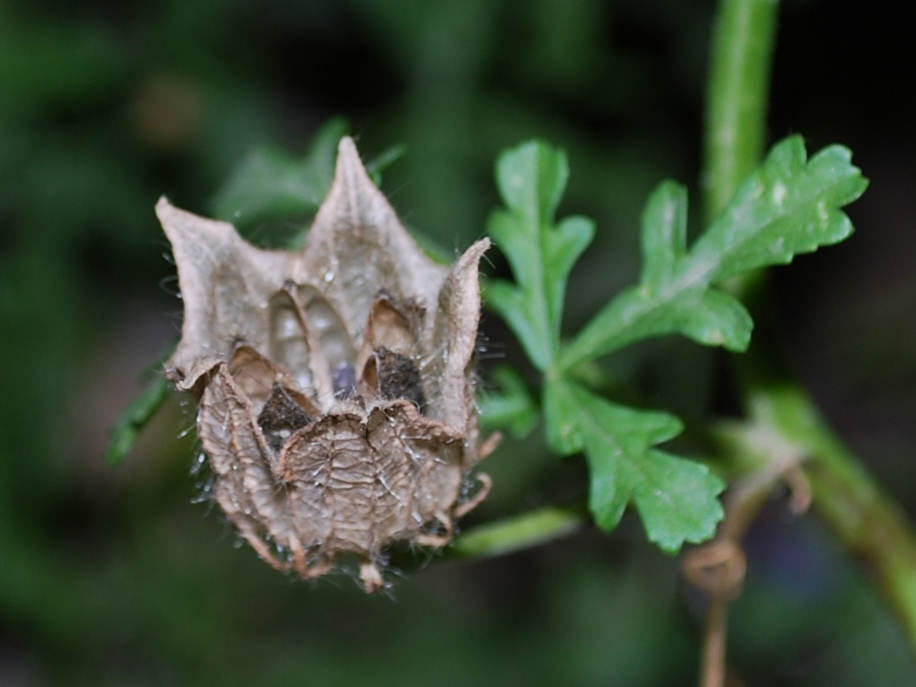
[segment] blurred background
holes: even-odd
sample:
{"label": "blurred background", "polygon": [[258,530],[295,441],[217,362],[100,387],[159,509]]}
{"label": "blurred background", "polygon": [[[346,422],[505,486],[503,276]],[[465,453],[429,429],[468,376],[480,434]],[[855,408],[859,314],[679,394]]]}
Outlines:
{"label": "blurred background", "polygon": [[[664,176],[690,184],[696,213],[705,71],[713,5],[712,0],[333,0],[0,0],[0,685],[11,685],[584,685],[695,685],[703,603],[677,576],[677,561],[647,544],[635,517],[610,536],[586,528],[560,541],[496,560],[432,563],[404,574],[388,596],[367,597],[346,573],[311,584],[288,579],[261,563],[201,494],[201,477],[194,474],[193,402],[173,397],[147,428],[127,462],[113,469],[103,459],[110,427],[143,386],[143,372],[178,338],[181,306],[167,247],[152,210],[161,193],[193,212],[212,214],[215,196],[246,151],[268,143],[300,156],[320,125],[335,114],[347,117],[365,158],[402,143],[408,153],[386,170],[383,188],[410,227],[452,253],[482,234],[497,199],[491,169],[498,151],[535,135],[568,150],[572,174],[561,212],[594,216],[600,233],[572,276],[567,323],[574,329],[638,272],[638,217],[647,194]],[[770,140],[801,132],[813,151],[835,141],[849,146],[872,186],[849,211],[858,230],[851,240],[773,272],[781,336],[796,372],[843,438],[911,515],[916,515],[916,231],[916,179],[914,5],[883,0],[785,0],[781,14],[773,80]],[[916,685],[916,665],[897,625],[858,569],[813,515],[794,519],[777,496],[749,535],[749,583],[732,612],[730,660],[743,685]],[[729,407],[710,380],[722,359],[681,340],[643,345],[607,364],[621,388],[642,404],[675,412],[694,425]],[[486,465],[497,486],[467,523],[485,522],[557,499],[584,497],[584,469],[576,458],[560,463],[546,452],[537,430],[523,442],[508,440]],[[494,316],[484,316],[488,365],[505,362],[527,370],[514,340]],[[256,241],[269,231],[266,224],[248,233]],[[506,270],[494,255],[490,273]]]}

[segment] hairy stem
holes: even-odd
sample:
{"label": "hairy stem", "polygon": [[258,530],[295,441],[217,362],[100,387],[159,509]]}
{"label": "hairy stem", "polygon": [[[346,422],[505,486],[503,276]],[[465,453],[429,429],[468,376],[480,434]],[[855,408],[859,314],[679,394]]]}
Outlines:
{"label": "hairy stem", "polygon": [[[788,378],[780,350],[758,333],[751,348],[739,365],[743,397],[768,403],[776,411],[772,414],[773,430],[792,440],[808,454],[803,466],[813,493],[813,506],[848,551],[864,563],[879,589],[899,617],[911,643],[916,649],[916,536],[897,504],[883,491],[855,457],[833,433],[806,392]],[[778,0],[722,0],[714,40],[707,104],[704,185],[705,217],[714,218],[725,206],[744,177],[760,160],[764,140],[770,65]],[[763,285],[753,277],[735,289],[757,301]],[[756,309],[765,300],[750,304],[757,320],[767,320],[767,314]]]}

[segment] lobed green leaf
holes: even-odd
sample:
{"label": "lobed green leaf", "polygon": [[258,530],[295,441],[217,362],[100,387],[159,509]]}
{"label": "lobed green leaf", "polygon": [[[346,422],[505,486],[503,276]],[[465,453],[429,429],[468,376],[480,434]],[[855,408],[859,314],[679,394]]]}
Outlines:
{"label": "lobed green leaf", "polygon": [[568,178],[568,165],[564,152],[533,140],[505,153],[498,160],[496,172],[499,189],[507,209],[494,213],[489,222],[491,236],[507,258],[516,283],[498,282],[489,287],[485,295],[488,304],[505,319],[519,339],[533,363],[543,372],[550,366],[559,347],[560,329],[568,275],[573,265],[594,237],[594,224],[584,217],[570,217],[555,225],[554,215]]}
{"label": "lobed green leaf", "polygon": [[519,287],[502,280],[491,280],[486,283],[483,293],[484,300],[488,306],[502,317],[513,331],[525,350],[527,356],[538,369],[546,370],[554,356],[554,349],[551,345],[551,339],[545,316],[546,308],[539,307],[538,299]]}
{"label": "lobed green leaf", "polygon": [[841,241],[852,233],[853,227],[848,217],[839,209],[861,196],[868,184],[859,169],[851,164],[851,151],[839,145],[829,146],[807,161],[804,144],[800,136],[792,136],[776,145],[761,166],[739,188],[730,204],[697,242],[692,252],[695,262],[704,265],[715,263],[708,278],[712,283],[759,267],[789,263],[795,255],[813,251],[819,247]]}
{"label": "lobed green leaf", "polygon": [[868,183],[850,162],[850,151],[840,146],[830,146],[806,162],[805,148],[800,137],[791,137],[776,145],[763,163],[740,187],[724,212],[688,251],[686,247],[686,190],[671,182],[663,182],[650,197],[643,216],[642,237],[644,268],[639,286],[623,292],[606,305],[560,354],[560,365],[564,370],[612,352],[639,339],[678,332],[706,345],[720,345],[737,352],[747,349],[753,322],[744,307],[733,297],[712,287],[715,283],[751,269],[790,262],[794,256],[843,239],[852,232],[852,224],[840,208],[862,195]]}
{"label": "lobed green leaf", "polygon": [[544,270],[538,226],[528,221],[524,213],[497,212],[491,218],[489,225],[491,237],[506,257],[515,277],[515,284],[499,280],[491,280],[483,291],[486,303],[500,314],[517,336],[530,360],[541,370],[545,370],[550,364],[555,354],[554,336],[551,331],[544,282]]}
{"label": "lobed green leaf", "polygon": [[594,241],[595,227],[593,220],[579,216],[570,216],[560,222],[555,231],[544,232],[542,239],[545,275],[544,285],[551,331],[558,345],[561,327],[566,288],[570,271],[584,251]]}
{"label": "lobed green leaf", "polygon": [[610,403],[571,381],[558,377],[549,380],[545,392],[545,414],[549,441],[553,449],[565,455],[584,450],[590,472],[589,508],[598,525],[608,531],[617,526],[628,503],[632,501],[640,513],[649,539],[668,551],[677,551],[684,542],[700,542],[710,537],[724,513],[717,497],[725,485],[702,464],[673,456],[652,447],[677,435],[682,427],[678,419],[665,413],[635,410]]}
{"label": "lobed green leaf", "polygon": [[650,195],[643,213],[641,234],[643,266],[641,282],[650,285],[667,283],[672,277],[676,266],[686,254],[687,208],[687,190],[682,186],[670,181],[665,181]]}
{"label": "lobed green leaf", "polygon": [[568,164],[565,152],[539,141],[530,141],[500,155],[497,164],[497,186],[506,205],[512,212],[522,214],[529,226],[538,229],[551,223],[568,178]]}

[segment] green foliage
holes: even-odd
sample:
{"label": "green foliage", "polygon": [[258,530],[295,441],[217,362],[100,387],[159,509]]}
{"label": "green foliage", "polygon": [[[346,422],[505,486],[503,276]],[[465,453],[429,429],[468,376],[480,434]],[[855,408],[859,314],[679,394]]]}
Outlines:
{"label": "green foliage", "polygon": [[501,366],[492,372],[491,379],[499,388],[499,392],[482,394],[479,403],[483,423],[488,428],[508,428],[516,438],[523,438],[529,434],[538,421],[539,409],[536,401],[521,376],[513,369],[507,366]]}
{"label": "green foliage", "polygon": [[686,244],[687,199],[685,190],[672,182],[663,182],[650,198],[643,217],[642,236],[644,267],[640,284],[619,294],[593,318],[563,352],[561,366],[568,368],[612,352],[638,340],[677,332],[705,345],[720,345],[734,351],[746,350],[753,325],[749,314],[735,298],[711,286],[729,277],[763,266],[789,263],[794,256],[842,240],[852,232],[851,222],[839,208],[861,196],[868,183],[850,162],[851,152],[840,146],[830,146],[807,161],[802,139],[794,135],[776,145],[761,166],[741,185],[729,205],[688,251]]}
{"label": "green foliage", "polygon": [[617,526],[628,502],[632,499],[641,514],[648,537],[666,551],[676,552],[685,541],[696,543],[710,538],[724,511],[715,497],[724,489],[724,483],[710,472],[706,466],[651,448],[656,444],[669,440],[681,432],[682,426],[678,419],[666,413],[641,411],[613,404],[585,389],[575,382],[561,378],[547,381],[544,406],[549,443],[562,456],[584,451],[590,468],[589,509],[600,527],[609,531]]}
{"label": "green foliage", "polygon": [[497,178],[500,191],[508,210],[495,213],[489,223],[490,234],[506,255],[516,279],[516,284],[495,280],[487,286],[486,300],[513,328],[531,360],[541,371],[545,371],[555,356],[559,343],[563,304],[569,270],[594,237],[594,224],[586,218],[570,217],[555,226],[553,216],[566,185],[568,170],[565,153],[532,141],[501,156],[497,166]]}
{"label": "green foliage", "polygon": [[[598,525],[607,531],[617,526],[628,502],[637,506],[649,538],[667,551],[677,551],[684,542],[699,542],[711,536],[724,511],[716,498],[725,484],[701,464],[653,448],[681,433],[681,422],[669,414],[637,410],[613,404],[571,378],[571,369],[645,338],[677,332],[705,345],[720,345],[737,352],[747,348],[753,324],[749,313],[737,299],[714,285],[721,280],[763,266],[790,262],[794,255],[842,240],[852,232],[852,225],[839,208],[860,196],[867,184],[843,147],[831,146],[807,161],[802,139],[793,136],[775,146],[763,164],[742,184],[728,207],[691,248],[687,244],[687,190],[672,182],[663,182],[650,197],[642,218],[643,268],[640,283],[613,298],[567,346],[559,343],[563,304],[569,270],[593,238],[593,225],[584,218],[570,218],[555,225],[553,217],[569,174],[565,154],[542,143],[530,142],[503,154],[497,166],[497,180],[508,210],[495,213],[490,224],[492,237],[507,257],[516,283],[495,282],[487,287],[486,302],[504,317],[521,342],[534,365],[546,375],[543,406],[548,442],[561,456],[584,452],[590,471],[589,508]],[[522,407],[517,388],[493,406],[513,422],[505,408]]]}
{"label": "green foliage", "polygon": [[[244,226],[270,218],[286,218],[314,214],[327,193],[333,180],[339,140],[349,133],[350,125],[344,118],[337,117],[329,120],[316,132],[306,153],[298,160],[278,147],[264,147],[253,149],[237,165],[232,175],[216,194],[213,203],[214,216]],[[380,184],[383,170],[404,155],[406,150],[405,146],[393,146],[366,163],[367,171],[376,184]]]}
{"label": "green foliage", "polygon": [[314,137],[305,155],[297,160],[281,149],[270,147],[254,149],[240,161],[230,179],[215,197],[213,207],[216,217],[241,225],[245,225],[268,217],[301,215],[314,213],[329,190],[333,177],[337,146],[342,136],[347,134],[349,126],[345,120],[337,117],[324,124]]}
{"label": "green foliage", "polygon": [[691,258],[697,263],[715,262],[715,268],[710,267],[709,281],[716,282],[755,268],[790,263],[794,255],[813,251],[821,246],[836,243],[848,237],[854,231],[850,219],[839,209],[863,195],[868,183],[859,169],[851,164],[851,151],[843,146],[835,145],[827,147],[808,160],[802,138],[794,135],[776,145],[759,168],[740,186],[731,202],[695,245]]}

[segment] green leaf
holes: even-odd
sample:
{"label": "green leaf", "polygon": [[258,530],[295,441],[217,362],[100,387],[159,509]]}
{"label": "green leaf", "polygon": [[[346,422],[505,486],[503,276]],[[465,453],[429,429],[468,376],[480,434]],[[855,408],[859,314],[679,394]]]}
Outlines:
{"label": "green leaf", "polygon": [[868,183],[851,163],[848,149],[832,145],[807,161],[801,138],[791,137],[775,146],[761,166],[741,185],[729,206],[688,251],[686,247],[686,190],[671,182],[663,182],[650,197],[643,216],[642,237],[644,264],[640,285],[621,293],[605,306],[560,354],[560,367],[565,370],[612,352],[639,339],[678,332],[706,345],[720,345],[735,351],[744,351],[751,340],[752,320],[742,305],[732,296],[712,288],[715,283],[750,269],[790,262],[794,256],[843,239],[853,231],[849,219],[839,208],[861,196]]}
{"label": "green leaf", "polygon": [[478,401],[482,424],[489,429],[500,429],[507,428],[518,439],[526,437],[537,423],[539,415],[539,407],[520,374],[512,368],[503,366],[496,369],[492,376],[493,381],[502,391],[484,393]]}
{"label": "green leaf", "polygon": [[726,292],[710,289],[701,293],[699,298],[686,313],[679,313],[680,317],[676,316],[677,330],[693,340],[708,346],[722,346],[730,350],[741,351],[745,350],[749,344],[753,323],[751,316],[743,305],[735,298]]}
{"label": "green leaf", "polygon": [[561,355],[561,366],[567,370],[642,339],[678,332],[706,345],[720,345],[735,351],[744,350],[749,342],[752,325],[752,320],[743,305],[733,297],[723,292],[694,287],[660,298],[640,286],[623,291],[591,321]]}
{"label": "green leaf", "polygon": [[643,267],[641,282],[647,284],[660,284],[670,280],[673,275],[675,267],[686,253],[687,207],[687,192],[684,187],[670,181],[665,181],[651,195],[643,212],[641,237],[642,241]]}
{"label": "green leaf", "polygon": [[802,137],[793,136],[777,144],[760,167],[741,185],[732,201],[693,248],[694,263],[703,264],[714,259],[717,263],[708,279],[715,282],[758,267],[789,263],[796,254],[814,251],[820,246],[839,242],[852,234],[853,227],[848,217],[839,209],[855,200],[865,191],[868,182],[851,162],[851,151],[839,145],[829,146],[807,161]]}
{"label": "green leaf", "polygon": [[610,531],[618,524],[627,504],[632,501],[640,513],[649,539],[668,552],[677,551],[685,541],[695,543],[710,538],[724,513],[717,497],[725,485],[702,464],[677,457],[652,447],[672,438],[682,430],[680,420],[666,413],[641,411],[612,404],[571,381],[557,377],[549,380],[545,390],[545,413],[549,441],[554,450],[567,455],[584,450],[590,471],[589,509],[600,527]]}
{"label": "green leaf", "polygon": [[490,234],[507,259],[516,283],[492,282],[485,294],[488,305],[501,314],[516,334],[534,365],[543,371],[549,367],[558,350],[565,290],[570,269],[594,237],[594,224],[584,217],[569,217],[555,226],[554,215],[568,178],[568,165],[564,152],[534,140],[503,153],[497,162],[497,182],[507,209],[494,213],[489,222]]}
{"label": "green leaf", "polygon": [[228,181],[216,195],[213,205],[214,216],[235,223],[238,227],[272,217],[301,215],[315,212],[328,191],[332,182],[338,143],[350,128],[344,119],[336,118],[326,123],[316,134],[306,154],[297,160],[281,149],[270,147],[256,149],[243,158]]}
{"label": "green leaf", "polygon": [[387,148],[370,160],[366,162],[365,167],[368,174],[373,182],[377,186],[381,186],[382,182],[382,175],[385,170],[394,163],[404,157],[407,153],[407,145],[400,144]]}
{"label": "green leaf", "polygon": [[504,202],[511,211],[524,215],[527,225],[536,229],[552,222],[555,211],[566,185],[569,172],[565,152],[539,141],[530,141],[500,155],[497,164],[497,184]]}
{"label": "green leaf", "polygon": [[716,526],[724,516],[724,510],[717,497],[725,489],[725,483],[710,472],[708,467],[700,463],[678,457],[662,451],[651,450],[646,453],[645,461],[627,480],[632,484],[633,499],[640,513],[649,539],[659,545],[663,550],[673,553],[678,551],[684,542],[699,543],[710,539],[715,533]]}
{"label": "green leaf", "polygon": [[537,368],[542,370],[547,368],[554,356],[554,352],[545,318],[539,316],[547,311],[539,307],[534,298],[526,298],[526,292],[511,283],[501,280],[490,280],[486,283],[483,293],[485,303],[492,309],[499,313],[513,331],[525,349],[527,355]]}
{"label": "green leaf", "polygon": [[568,276],[572,268],[584,251],[594,241],[595,227],[593,220],[580,216],[570,216],[561,221],[554,231],[543,232],[543,244],[545,275],[545,287],[549,319],[555,336],[558,342],[561,325]]}

